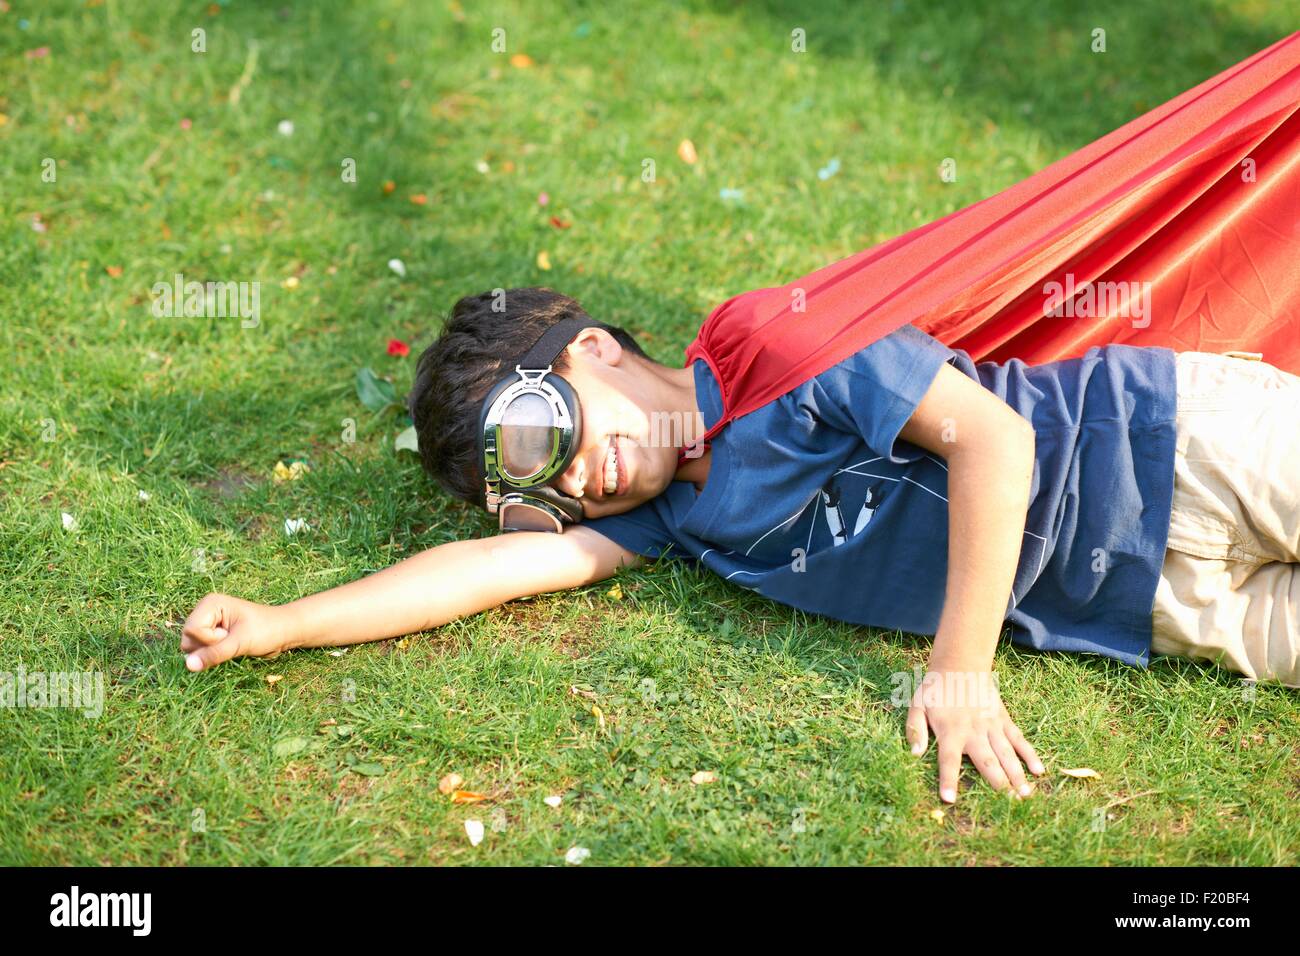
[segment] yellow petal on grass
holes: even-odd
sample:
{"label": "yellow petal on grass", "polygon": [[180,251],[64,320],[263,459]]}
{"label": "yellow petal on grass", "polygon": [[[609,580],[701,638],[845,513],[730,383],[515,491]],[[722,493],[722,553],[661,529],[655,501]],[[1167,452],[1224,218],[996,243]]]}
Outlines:
{"label": "yellow petal on grass", "polygon": [[624,595],[620,585],[616,584],[606,591],[606,593],[609,598],[620,601],[623,600]]}
{"label": "yellow petal on grass", "polygon": [[1075,768],[1073,769],[1062,769],[1061,773],[1067,776],[1080,779],[1100,779],[1101,775],[1096,771],[1090,768]]}
{"label": "yellow petal on grass", "polygon": [[603,731],[606,726],[605,718],[600,707],[596,705],[592,705],[590,712],[597,720],[599,729]]}
{"label": "yellow petal on grass", "polygon": [[716,782],[716,775],[711,771],[698,771],[691,776],[691,783],[695,785],[704,785]]}
{"label": "yellow petal on grass", "polygon": [[283,675],[275,674],[270,674],[265,679],[268,685],[273,685],[279,682],[283,679]]}
{"label": "yellow petal on grass", "polygon": [[548,251],[542,250],[537,255],[536,260],[536,264],[539,269],[546,271],[548,271],[552,268]]}
{"label": "yellow petal on grass", "polygon": [[487,795],[479,792],[464,790],[454,790],[451,795],[451,801],[455,804],[472,804],[481,802],[487,799]]}
{"label": "yellow petal on grass", "polygon": [[946,817],[946,814],[944,810],[940,808],[936,808],[930,812],[929,817],[936,822],[943,822]]}
{"label": "yellow petal on grass", "polygon": [[455,791],[460,788],[464,781],[461,775],[453,772],[445,776],[439,781],[438,786],[439,792],[445,795],[450,795]]}
{"label": "yellow petal on grass", "polygon": [[517,68],[529,68],[534,65],[534,61],[529,55],[522,53],[516,53],[510,57],[510,61],[511,65]]}
{"label": "yellow petal on grass", "polygon": [[278,461],[273,470],[273,482],[279,483],[298,480],[312,469],[303,461],[294,461],[287,465],[282,461]]}
{"label": "yellow petal on grass", "polygon": [[684,139],[679,143],[677,154],[682,161],[689,165],[694,165],[698,158],[695,146],[690,139]]}

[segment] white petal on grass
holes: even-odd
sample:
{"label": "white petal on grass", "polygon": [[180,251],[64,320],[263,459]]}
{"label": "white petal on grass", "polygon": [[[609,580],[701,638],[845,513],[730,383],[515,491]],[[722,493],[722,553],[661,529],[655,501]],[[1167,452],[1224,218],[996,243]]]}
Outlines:
{"label": "white petal on grass", "polygon": [[574,846],[568,850],[565,856],[566,863],[573,865],[579,865],[586,861],[590,856],[590,849],[579,846]]}
{"label": "white petal on grass", "polygon": [[543,802],[547,805],[553,808],[560,808],[563,799],[561,795],[549,795],[545,797]]}
{"label": "white petal on grass", "polygon": [[151,495],[147,491],[141,490],[138,493],[138,499],[143,502],[147,502],[151,499]]}
{"label": "white petal on grass", "polygon": [[280,135],[287,137],[292,136],[294,132],[294,123],[288,119],[278,122],[277,129]]}
{"label": "white petal on grass", "polygon": [[400,259],[394,258],[387,261],[388,268],[400,277],[406,277],[407,273],[405,263]]}
{"label": "white petal on grass", "polygon": [[477,846],[483,841],[485,829],[484,825],[480,820],[474,819],[466,819],[464,825],[466,833],[472,846]]}
{"label": "white petal on grass", "polygon": [[75,517],[69,513],[63,512],[61,515],[62,525],[65,530],[69,531],[73,531],[77,530],[77,521]]}
{"label": "white petal on grass", "polygon": [[286,535],[292,536],[302,532],[310,530],[310,526],[305,520],[300,518],[287,518],[284,523],[284,528]]}

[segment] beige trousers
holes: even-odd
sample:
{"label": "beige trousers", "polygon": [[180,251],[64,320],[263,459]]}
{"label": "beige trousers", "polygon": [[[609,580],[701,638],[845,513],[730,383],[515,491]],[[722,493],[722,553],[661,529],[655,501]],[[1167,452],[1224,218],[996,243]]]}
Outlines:
{"label": "beige trousers", "polygon": [[1300,686],[1300,378],[1263,363],[1229,355],[1190,352],[1177,355],[1177,444],[1174,492],[1169,541],[1153,611],[1153,653],[1212,660],[1249,678]]}

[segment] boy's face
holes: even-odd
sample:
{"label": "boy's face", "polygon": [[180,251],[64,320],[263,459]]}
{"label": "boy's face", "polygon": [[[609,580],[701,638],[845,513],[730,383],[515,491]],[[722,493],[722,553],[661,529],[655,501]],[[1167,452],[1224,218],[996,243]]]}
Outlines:
{"label": "boy's face", "polygon": [[[588,327],[566,348],[569,367],[560,373],[573,388],[581,405],[582,423],[581,445],[568,469],[552,483],[556,489],[580,500],[586,518],[593,518],[624,512],[662,493],[669,485],[677,471],[677,449],[668,445],[658,433],[663,430],[655,413],[671,412],[668,403],[681,394],[656,372],[657,366],[625,350],[606,330]],[[681,371],[666,369],[670,376]]]}

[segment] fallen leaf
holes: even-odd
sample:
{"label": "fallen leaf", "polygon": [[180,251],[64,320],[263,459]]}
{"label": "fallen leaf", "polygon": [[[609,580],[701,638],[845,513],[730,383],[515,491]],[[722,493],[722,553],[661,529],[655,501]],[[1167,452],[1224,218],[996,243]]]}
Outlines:
{"label": "fallen leaf", "polygon": [[419,454],[418,434],[414,425],[407,428],[397,435],[394,442],[395,451],[407,450]]}
{"label": "fallen leaf", "polygon": [[487,795],[476,791],[456,790],[451,793],[451,802],[455,804],[472,804],[481,802],[487,799]]}
{"label": "fallen leaf", "polygon": [[291,756],[306,750],[311,743],[308,738],[295,736],[279,739],[273,746],[273,755],[277,757]]}
{"label": "fallen leaf", "polygon": [[711,771],[697,771],[690,778],[692,784],[697,785],[704,785],[716,782],[716,775]]}
{"label": "fallen leaf", "polygon": [[694,165],[698,158],[695,146],[690,139],[684,139],[679,143],[677,154],[682,161],[689,165]]}
{"label": "fallen leaf", "polygon": [[356,391],[359,399],[366,408],[377,413],[389,405],[397,402],[396,390],[394,384],[378,377],[368,366],[358,369],[355,380]]}
{"label": "fallen leaf", "polygon": [[439,781],[438,786],[439,792],[445,795],[450,795],[459,788],[464,781],[461,775],[453,772],[446,775]]}

